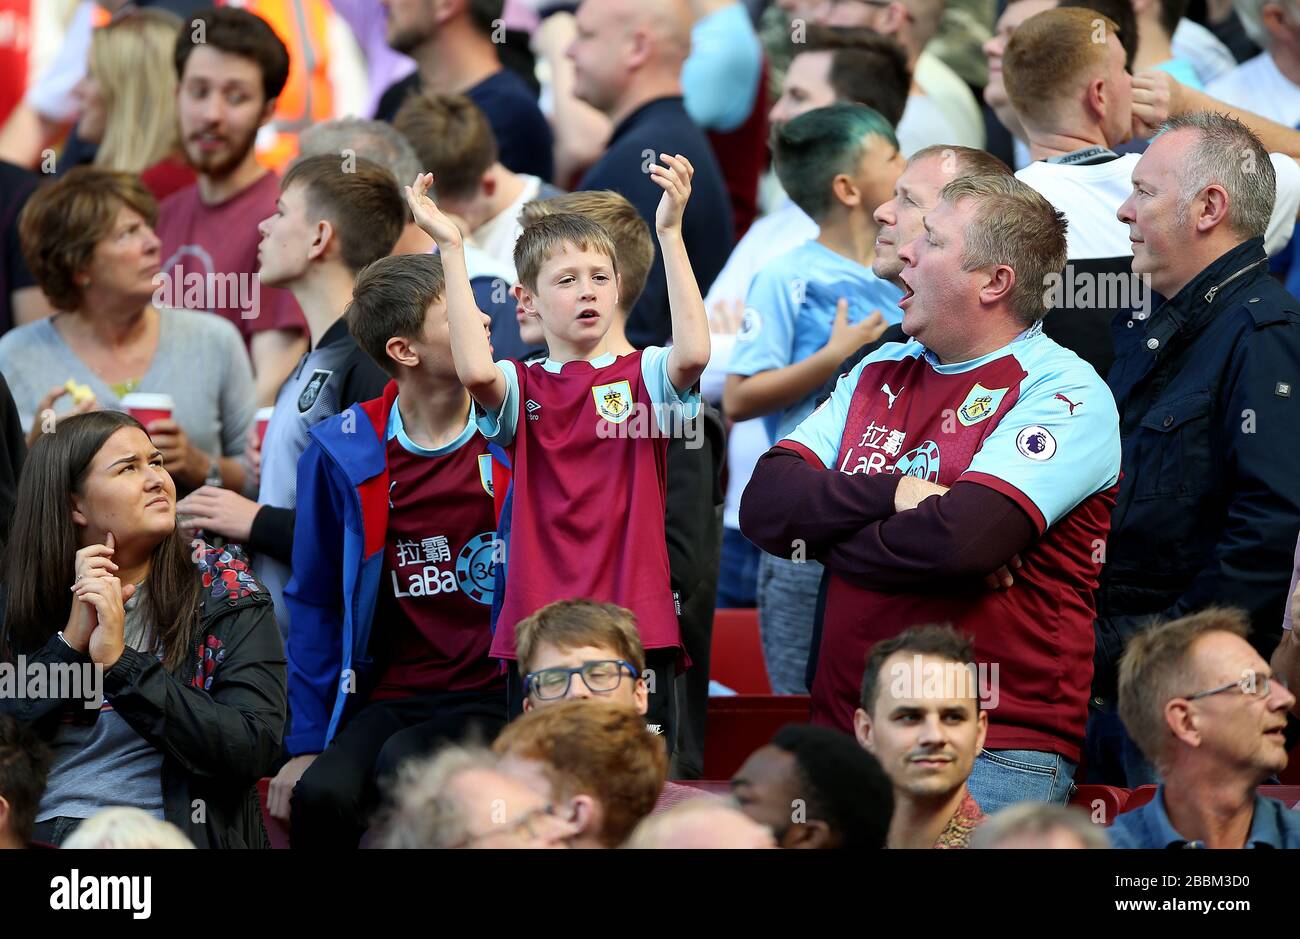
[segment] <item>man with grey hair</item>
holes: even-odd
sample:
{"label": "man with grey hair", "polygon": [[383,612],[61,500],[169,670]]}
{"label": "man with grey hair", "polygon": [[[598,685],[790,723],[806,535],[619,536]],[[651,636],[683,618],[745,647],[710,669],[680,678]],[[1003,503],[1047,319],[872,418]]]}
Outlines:
{"label": "man with grey hair", "polygon": [[552,806],[530,788],[499,770],[497,757],[485,749],[449,745],[430,757],[404,763],[392,788],[392,806],[381,823],[383,833],[379,845],[388,848],[484,848],[511,849],[568,847],[567,840],[574,832],[574,826],[556,815]]}
{"label": "man with grey hair", "polygon": [[841,380],[829,400],[762,457],[742,499],[740,521],[745,535],[764,550],[819,560],[830,572],[819,656],[812,686],[812,721],[852,732],[862,662],[869,648],[909,623],[948,622],[974,637],[974,657],[981,668],[998,667],[1000,695],[971,782],[971,795],[982,804],[1066,800],[1083,741],[1099,546],[1104,545],[1119,466],[1118,420],[1109,391],[1090,366],[1042,334],[1042,281],[1065,263],[1065,222],[1043,197],[1008,174],[959,178],[945,184],[917,239],[901,247],[905,344],[893,343],[871,353]]}
{"label": "man with grey hair", "polygon": [[1077,808],[1039,803],[1022,803],[1009,807],[988,818],[974,833],[971,844],[972,849],[1108,849],[1110,844],[1104,829],[1092,823],[1086,813]]}
{"label": "man with grey hair", "polygon": [[1245,639],[1250,627],[1242,611],[1215,608],[1149,628],[1131,641],[1120,663],[1119,706],[1126,728],[1148,758],[1158,765],[1163,781],[1151,803],[1119,816],[1110,832],[1116,848],[1300,848],[1300,813],[1286,809],[1281,802],[1259,796],[1255,789],[1270,776],[1285,769],[1288,761],[1284,732],[1287,710],[1297,701]]}
{"label": "man with grey hair", "polygon": [[1175,619],[1217,603],[1243,609],[1254,625],[1253,646],[1267,660],[1281,637],[1277,613],[1285,608],[1300,514],[1300,449],[1293,444],[1300,429],[1296,383],[1300,376],[1300,303],[1270,276],[1263,238],[1274,202],[1274,171],[1262,144],[1246,126],[1229,116],[1201,111],[1170,120],[1134,167],[1131,193],[1117,213],[1134,245],[1133,272],[1149,278],[1155,292],[1168,299],[1150,316],[1115,329],[1116,361],[1107,378],[1120,413],[1124,481],[1111,520],[1112,535],[1097,594],[1096,655],[1088,760],[1097,782],[1133,786],[1156,781],[1153,768],[1135,751],[1115,716],[1117,665],[1125,647],[1155,617]]}
{"label": "man with grey hair", "polygon": [[[350,156],[372,160],[390,171],[400,187],[410,184],[424,169],[410,140],[393,126],[382,121],[348,117],[314,124],[300,135],[299,144],[301,157],[330,153],[339,155],[341,162]],[[405,225],[397,243],[390,253],[394,255],[428,253],[433,249],[432,241],[413,221],[409,208],[405,206]]]}

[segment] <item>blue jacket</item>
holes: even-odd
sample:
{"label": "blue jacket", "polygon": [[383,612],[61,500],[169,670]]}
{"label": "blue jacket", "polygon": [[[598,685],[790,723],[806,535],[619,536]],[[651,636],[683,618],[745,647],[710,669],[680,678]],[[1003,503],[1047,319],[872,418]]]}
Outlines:
{"label": "blue jacket", "polygon": [[1300,517],[1300,305],[1270,274],[1262,240],[1256,237],[1226,252],[1144,321],[1121,315],[1113,325],[1117,359],[1106,377],[1119,409],[1123,472],[1097,595],[1094,695],[1114,696],[1117,663],[1127,641],[1155,617],[1174,618],[1217,604],[1245,609],[1253,623],[1252,641],[1267,660],[1280,635]]}
{"label": "blue jacket", "polygon": [[322,752],[354,708],[371,669],[370,636],[375,603],[382,573],[388,517],[388,476],[386,435],[389,414],[398,393],[396,382],[390,382],[381,398],[358,404],[314,426],[298,465],[297,504],[293,549],[293,574],[284,592],[291,625],[287,646],[290,718],[284,746],[291,755]]}

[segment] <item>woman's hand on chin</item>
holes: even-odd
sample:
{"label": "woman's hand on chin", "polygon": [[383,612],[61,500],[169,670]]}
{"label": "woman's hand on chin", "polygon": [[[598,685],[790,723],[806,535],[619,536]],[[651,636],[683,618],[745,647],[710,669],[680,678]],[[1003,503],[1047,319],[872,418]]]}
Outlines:
{"label": "woman's hand on chin", "polygon": [[97,624],[89,637],[88,650],[91,660],[107,669],[112,667],[122,655],[124,648],[124,603],[135,591],[135,584],[123,585],[117,577],[110,574],[104,574],[97,576],[89,577],[79,583],[74,589],[75,601],[93,606]]}

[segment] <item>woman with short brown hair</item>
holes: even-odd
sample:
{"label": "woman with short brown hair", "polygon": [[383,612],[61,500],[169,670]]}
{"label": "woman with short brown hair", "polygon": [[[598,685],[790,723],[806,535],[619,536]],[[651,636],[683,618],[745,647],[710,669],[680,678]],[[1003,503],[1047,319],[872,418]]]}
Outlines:
{"label": "woman with short brown hair", "polygon": [[182,490],[189,491],[207,483],[242,490],[246,476],[241,456],[255,412],[254,385],[245,347],[237,330],[220,316],[188,310],[159,308],[153,297],[213,288],[213,282],[170,285],[160,267],[160,243],[152,229],[157,210],[154,200],[135,176],[91,167],[78,167],[32,196],[19,219],[23,250],[35,278],[58,312],[51,317],[14,329],[0,338],[0,370],[8,381],[30,442],[58,421],[53,403],[74,389],[81,393],[73,410],[81,413],[97,405],[120,410],[131,392],[170,396],[171,417],[154,417],[146,428],[164,455],[166,466]]}

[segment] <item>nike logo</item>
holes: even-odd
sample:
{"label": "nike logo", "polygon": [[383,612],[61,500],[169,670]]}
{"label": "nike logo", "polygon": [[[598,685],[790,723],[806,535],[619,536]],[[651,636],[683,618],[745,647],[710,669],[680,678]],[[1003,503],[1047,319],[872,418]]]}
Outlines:
{"label": "nike logo", "polygon": [[1082,402],[1075,403],[1070,401],[1069,399],[1062,394],[1056,393],[1054,396],[1055,399],[1059,399],[1066,403],[1069,407],[1069,413],[1072,415],[1076,407],[1080,406]]}

